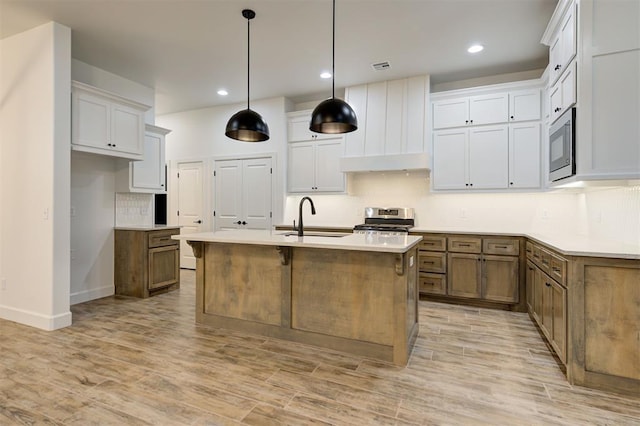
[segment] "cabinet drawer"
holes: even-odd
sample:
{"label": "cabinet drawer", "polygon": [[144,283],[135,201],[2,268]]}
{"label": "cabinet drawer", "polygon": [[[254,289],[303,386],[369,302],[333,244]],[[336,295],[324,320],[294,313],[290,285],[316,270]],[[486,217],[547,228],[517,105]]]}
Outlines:
{"label": "cabinet drawer", "polygon": [[525,245],[526,256],[528,259],[533,260],[534,244],[528,241],[527,241]]}
{"label": "cabinet drawer", "polygon": [[436,253],[431,252],[419,251],[419,271],[446,273],[446,253],[443,252],[441,253],[436,252]]}
{"label": "cabinet drawer", "polygon": [[448,250],[452,252],[471,253],[480,253],[482,246],[481,242],[481,238],[471,237],[449,237],[448,244]]}
{"label": "cabinet drawer", "polygon": [[551,258],[552,254],[548,251],[540,247],[539,251],[540,255],[539,264],[540,268],[546,273],[550,275],[550,266]]}
{"label": "cabinet drawer", "polygon": [[180,241],[171,239],[171,235],[178,235],[181,231],[178,229],[168,229],[170,230],[154,231],[148,233],[148,247],[150,248],[166,246],[171,245],[178,245]]}
{"label": "cabinet drawer", "polygon": [[437,251],[442,252],[446,251],[446,246],[447,238],[444,236],[424,236],[423,234],[423,239],[420,243],[419,248],[420,250]]}
{"label": "cabinet drawer", "polygon": [[564,259],[550,252],[550,258],[549,275],[555,280],[566,287],[566,281],[567,261]]}
{"label": "cabinet drawer", "polygon": [[419,293],[438,294],[442,295],[446,294],[446,275],[430,273],[420,272],[419,277]]}
{"label": "cabinet drawer", "polygon": [[519,255],[519,239],[488,238],[483,238],[483,253],[487,254],[506,255],[516,256]]}

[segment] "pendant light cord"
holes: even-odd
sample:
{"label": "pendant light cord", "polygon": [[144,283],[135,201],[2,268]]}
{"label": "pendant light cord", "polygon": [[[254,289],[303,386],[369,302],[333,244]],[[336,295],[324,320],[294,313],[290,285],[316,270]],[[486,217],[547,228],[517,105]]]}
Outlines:
{"label": "pendant light cord", "polygon": [[332,37],[332,98],[335,98],[335,0],[333,0],[333,6]]}
{"label": "pendant light cord", "polygon": [[250,109],[250,18],[247,18],[247,109]]}

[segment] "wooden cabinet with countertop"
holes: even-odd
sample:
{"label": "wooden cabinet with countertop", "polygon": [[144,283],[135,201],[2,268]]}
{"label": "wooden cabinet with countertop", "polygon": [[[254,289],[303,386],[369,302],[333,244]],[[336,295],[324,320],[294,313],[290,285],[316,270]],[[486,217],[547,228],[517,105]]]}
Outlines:
{"label": "wooden cabinet with countertop", "polygon": [[146,229],[142,228],[138,229],[130,228],[115,230],[115,270],[114,274],[115,294],[143,298],[179,288],[180,282],[180,271],[179,267],[180,253],[179,241],[170,238],[181,233],[179,228],[166,227],[160,229],[150,228]]}
{"label": "wooden cabinet with countertop", "polygon": [[424,238],[419,249],[419,287],[420,293],[430,298],[445,301],[473,304],[496,308],[526,311],[525,302],[519,296],[524,290],[524,270],[519,267],[523,263],[520,258],[522,238],[490,235],[480,235],[442,234],[411,232]]}

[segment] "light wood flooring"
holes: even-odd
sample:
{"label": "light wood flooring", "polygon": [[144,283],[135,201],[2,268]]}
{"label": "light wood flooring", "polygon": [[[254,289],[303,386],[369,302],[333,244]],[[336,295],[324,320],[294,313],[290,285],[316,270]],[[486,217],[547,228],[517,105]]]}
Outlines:
{"label": "light wood flooring", "polygon": [[73,326],[49,333],[0,319],[0,424],[91,425],[127,424],[190,425],[259,425],[282,424],[396,425],[431,424],[469,425],[478,424],[505,425],[640,425],[640,399],[569,386],[527,314],[523,314],[420,301],[420,333],[407,368],[313,347],[194,325],[194,272],[183,270],[181,289],[144,300],[121,297],[110,297],[73,306]]}

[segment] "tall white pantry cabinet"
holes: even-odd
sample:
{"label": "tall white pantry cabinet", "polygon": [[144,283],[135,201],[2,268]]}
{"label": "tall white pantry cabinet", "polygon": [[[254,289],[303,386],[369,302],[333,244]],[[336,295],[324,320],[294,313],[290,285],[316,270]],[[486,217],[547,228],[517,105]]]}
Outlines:
{"label": "tall white pantry cabinet", "polygon": [[541,83],[536,80],[436,93],[432,94],[431,114],[433,131],[433,150],[432,186],[434,190],[487,190],[532,189],[541,188]]}

